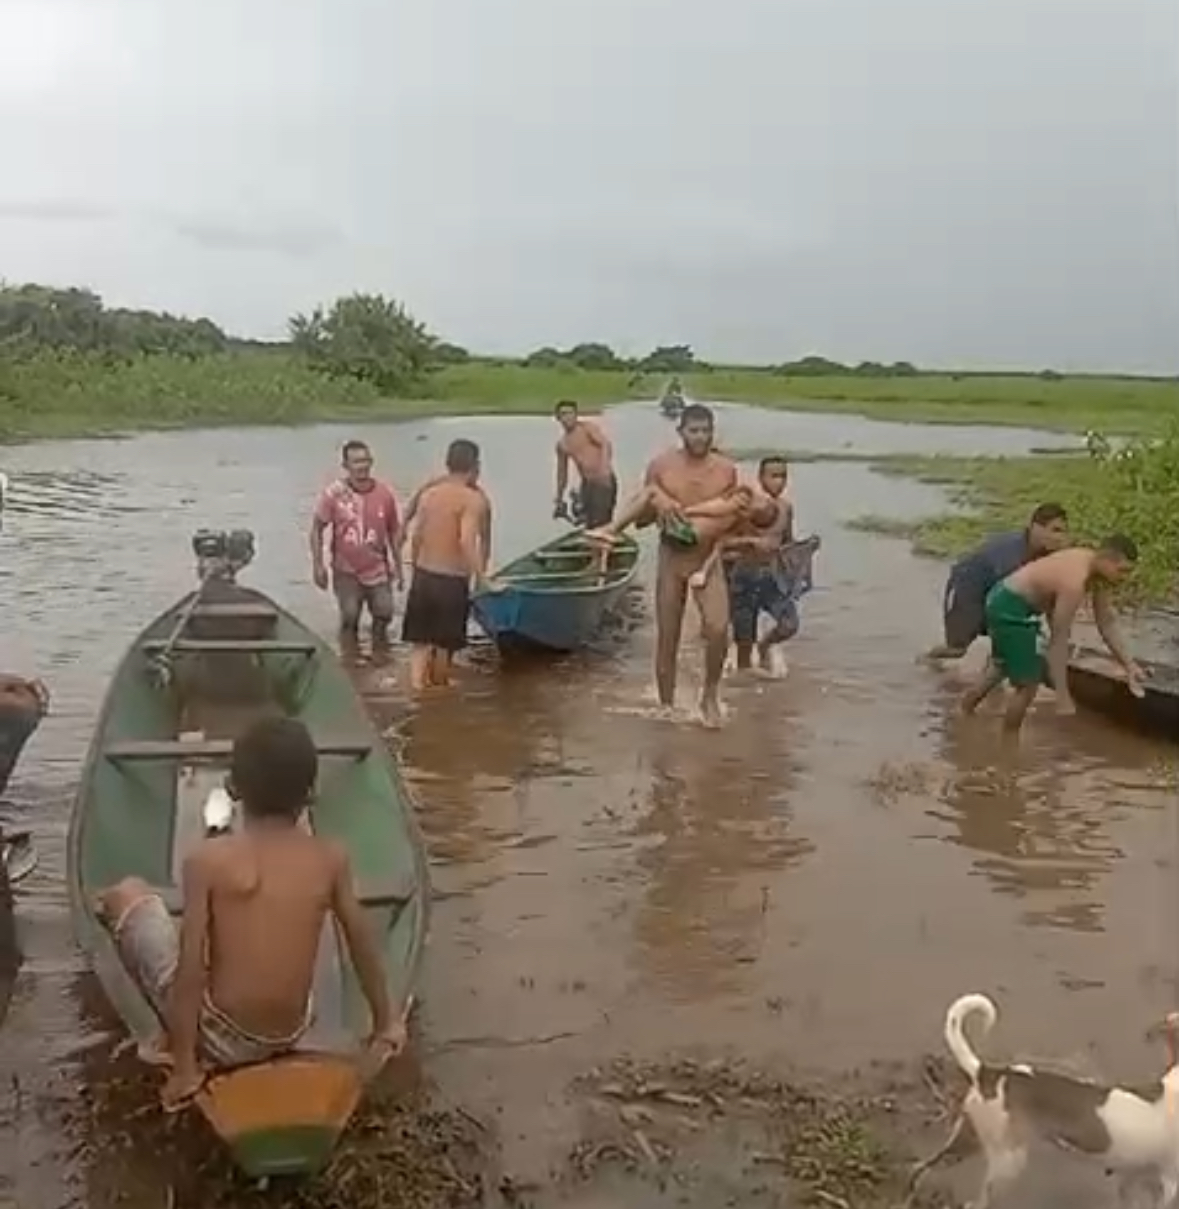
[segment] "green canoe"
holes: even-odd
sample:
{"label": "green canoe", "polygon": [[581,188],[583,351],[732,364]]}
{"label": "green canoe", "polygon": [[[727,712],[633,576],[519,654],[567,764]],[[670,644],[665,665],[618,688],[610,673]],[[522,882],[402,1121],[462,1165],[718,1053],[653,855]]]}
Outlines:
{"label": "green canoe", "polygon": [[[206,835],[206,798],[223,784],[233,737],[260,713],[282,712],[305,722],[319,747],[321,763],[317,794],[306,821],[313,830],[343,843],[350,852],[360,900],[382,945],[394,1005],[410,1004],[427,928],[429,889],[425,855],[408,790],[340,661],[324,642],[263,594],[240,587],[231,577],[211,581],[158,617],[136,639],[114,673],[90,747],[71,821],[69,882],[76,930],[109,999],[136,1041],[150,1045],[160,1035],[160,1022],[125,971],[93,908],[97,892],[127,876],[138,876],[160,889],[174,915],[182,910],[177,884],[183,855]],[[196,1103],[244,1171],[254,1177],[309,1174],[323,1167],[362,1094],[363,1078],[359,1053],[371,1021],[356,978],[330,921],[321,943],[313,995],[314,1024],[299,1053],[213,1076]],[[159,654],[166,648],[170,654],[163,672]]]}

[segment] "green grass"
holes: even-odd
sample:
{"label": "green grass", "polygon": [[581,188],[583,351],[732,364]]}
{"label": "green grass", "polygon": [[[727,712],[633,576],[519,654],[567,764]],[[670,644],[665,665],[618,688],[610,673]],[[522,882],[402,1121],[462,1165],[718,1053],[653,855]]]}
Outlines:
{"label": "green grass", "polygon": [[[548,414],[558,399],[572,397],[591,410],[627,399],[655,399],[667,377],[663,374],[637,375],[625,370],[584,370],[569,366],[529,368],[513,362],[477,360],[444,368],[425,381],[415,399],[389,399],[370,385],[348,378],[330,378],[314,371],[289,351],[248,350],[191,359],[147,354],[128,361],[112,361],[95,354],[46,352],[30,357],[0,357],[0,439],[78,435],[163,427],[305,423],[337,419],[390,420],[461,414]],[[1179,381],[1154,379],[932,374],[873,378],[855,374],[787,377],[766,369],[720,368],[683,377],[690,397],[743,402],[773,408],[858,414],[902,422],[983,423],[1137,435],[1160,433],[1179,412]]]}
{"label": "green grass", "polygon": [[[748,403],[778,409],[848,413],[901,422],[982,423],[1081,432],[1090,429],[1129,435],[1161,432],[1179,413],[1179,380],[1083,377],[1049,379],[1037,376],[922,374],[911,377],[865,377],[854,375],[787,377],[763,369],[717,369],[683,376],[685,391],[692,398]],[[521,365],[475,362],[445,369],[436,377],[426,409],[528,413],[549,410],[557,399],[567,396],[594,407],[625,399],[656,397],[667,377],[659,374],[635,375],[625,371],[591,371],[572,368],[527,368]]]}
{"label": "green grass", "polygon": [[918,553],[945,558],[957,557],[999,531],[1022,528],[1038,503],[1057,501],[1068,509],[1072,534],[1081,541],[1095,541],[1113,532],[1127,532],[1139,545],[1141,558],[1128,594],[1143,603],[1173,600],[1179,587],[1179,432],[1151,444],[1134,446],[1128,456],[1097,459],[1083,455],[976,458],[896,456],[873,461],[882,473],[901,475],[946,488],[953,509],[912,523],[876,515],[859,517],[852,525],[863,530],[910,539]]}

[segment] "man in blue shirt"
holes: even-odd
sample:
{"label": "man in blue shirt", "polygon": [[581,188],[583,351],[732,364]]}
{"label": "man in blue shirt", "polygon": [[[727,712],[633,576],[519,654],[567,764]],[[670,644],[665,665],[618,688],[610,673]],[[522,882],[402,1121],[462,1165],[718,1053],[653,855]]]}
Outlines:
{"label": "man in blue shirt", "polygon": [[935,662],[962,657],[977,638],[985,636],[985,600],[990,589],[1024,564],[1065,547],[1068,543],[1067,512],[1059,503],[1043,503],[1034,511],[1025,530],[997,535],[955,563],[948,578],[943,601],[944,642],[928,652],[926,658]]}

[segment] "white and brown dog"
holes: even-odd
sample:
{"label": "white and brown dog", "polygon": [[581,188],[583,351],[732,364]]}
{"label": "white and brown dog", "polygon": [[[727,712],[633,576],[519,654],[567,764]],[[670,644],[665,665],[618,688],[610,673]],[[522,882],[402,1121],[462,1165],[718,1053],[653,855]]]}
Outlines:
{"label": "white and brown dog", "polygon": [[999,1067],[982,1062],[964,1036],[964,1022],[974,1014],[983,1018],[985,1036],[997,1019],[996,1005],[983,994],[965,994],[947,1010],[944,1033],[948,1048],[970,1083],[951,1134],[945,1145],[913,1170],[910,1189],[924,1173],[955,1149],[969,1123],[985,1155],[984,1184],[971,1209],[985,1209],[1017,1179],[1027,1164],[1029,1145],[1037,1137],[1093,1160],[1122,1179],[1123,1198],[1132,1184],[1149,1177],[1160,1190],[1156,1203],[1159,1209],[1174,1207],[1179,1191],[1179,1068],[1173,1063],[1160,1081],[1140,1087],[1108,1087],[1089,1081],[1020,1064]]}

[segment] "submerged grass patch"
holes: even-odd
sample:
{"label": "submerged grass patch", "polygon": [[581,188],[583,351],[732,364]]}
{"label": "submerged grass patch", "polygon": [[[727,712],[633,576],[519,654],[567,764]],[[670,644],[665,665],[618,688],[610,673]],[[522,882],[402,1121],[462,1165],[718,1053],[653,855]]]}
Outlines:
{"label": "submerged grass patch", "polygon": [[856,528],[910,538],[918,552],[944,558],[957,557],[994,533],[1024,527],[1036,505],[1053,500],[1068,509],[1072,532],[1081,541],[1094,542],[1115,531],[1128,534],[1138,543],[1141,561],[1128,591],[1143,604],[1173,599],[1179,584],[1179,429],[1159,440],[1133,443],[1123,451],[1100,455],[1034,456],[1013,458],[897,457],[875,460],[875,467],[883,473],[902,475],[947,488],[955,510],[912,522],[877,516],[864,516],[851,523]]}

